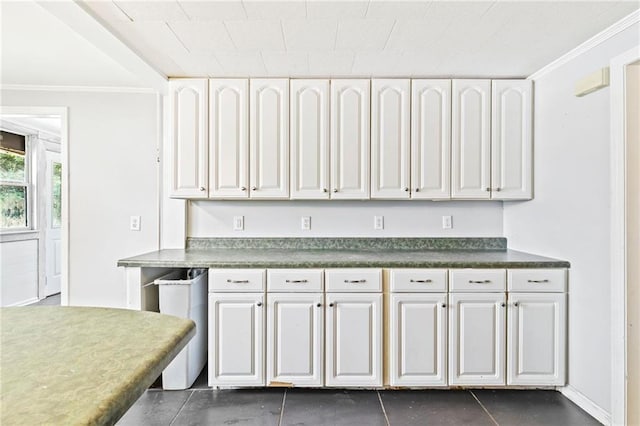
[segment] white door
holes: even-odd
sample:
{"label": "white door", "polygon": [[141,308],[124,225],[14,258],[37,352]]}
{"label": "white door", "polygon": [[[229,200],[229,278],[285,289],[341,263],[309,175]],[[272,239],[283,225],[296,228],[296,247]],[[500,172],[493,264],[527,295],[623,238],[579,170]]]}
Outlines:
{"label": "white door", "polygon": [[447,199],[451,196],[450,173],[451,129],[451,80],[440,80],[414,79],[412,83],[412,98],[411,165],[411,197],[415,199]]}
{"label": "white door", "polygon": [[330,195],[332,199],[368,199],[370,191],[370,79],[349,79],[347,80],[331,80],[331,125],[331,182]]}
{"label": "white door", "polygon": [[382,386],[382,295],[369,293],[326,293],[326,344],[325,361],[326,365],[325,380],[325,385],[339,387]]}
{"label": "white door", "polygon": [[264,369],[264,293],[209,293],[209,326],[208,369],[210,386],[264,386],[265,382]]}
{"label": "white door", "polygon": [[287,383],[296,386],[322,386],[324,327],[323,293],[269,293],[267,297],[267,386],[278,383]]}
{"label": "white door", "polygon": [[407,79],[372,79],[371,84],[372,97],[371,102],[371,198],[390,199],[408,199],[410,195],[410,119],[410,109],[411,81]]}
{"label": "white door", "polygon": [[172,79],[170,83],[170,90],[171,156],[171,181],[170,196],[176,198],[207,198],[208,172],[208,79]]}
{"label": "white door", "polygon": [[452,87],[452,198],[459,199],[490,199],[490,169],[491,157],[490,153],[491,117],[491,80],[476,79],[474,80],[453,80]]}
{"label": "white door", "polygon": [[492,156],[491,177],[492,199],[532,199],[532,92],[533,82],[529,80],[492,80],[492,142],[491,146]]}
{"label": "white door", "polygon": [[290,174],[292,199],[329,199],[329,88],[329,80],[290,80],[290,125],[291,169]]}
{"label": "white door", "polygon": [[504,293],[449,293],[449,384],[453,386],[462,385],[505,385],[505,364],[506,338],[505,334],[506,306]]}
{"label": "white door", "polygon": [[250,79],[250,198],[258,199],[263,198],[271,198],[288,199],[289,193],[289,79]]}
{"label": "white door", "polygon": [[566,381],[565,375],[566,339],[566,293],[509,293],[509,302],[507,368],[507,385],[564,385]]}
{"label": "white door", "polygon": [[391,293],[390,328],[390,386],[443,386],[447,384],[446,358],[447,324],[446,294],[442,293]]}
{"label": "white door", "polygon": [[45,295],[48,296],[61,292],[61,258],[62,254],[61,235],[62,182],[62,166],[60,153],[51,151],[46,151],[46,222],[45,236],[46,252],[45,256],[46,268],[46,276]]}
{"label": "white door", "polygon": [[209,81],[209,198],[246,198],[250,195],[248,189],[249,169],[248,104],[249,100],[248,79],[217,79]]}

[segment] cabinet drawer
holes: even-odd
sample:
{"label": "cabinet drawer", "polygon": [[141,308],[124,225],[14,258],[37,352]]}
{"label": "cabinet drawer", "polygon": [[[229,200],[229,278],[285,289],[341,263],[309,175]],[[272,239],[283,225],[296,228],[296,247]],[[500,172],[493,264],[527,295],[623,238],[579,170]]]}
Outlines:
{"label": "cabinet drawer", "polygon": [[263,292],[265,289],[265,271],[261,269],[209,269],[209,292]]}
{"label": "cabinet drawer", "polygon": [[326,292],[382,292],[382,273],[381,269],[329,269],[325,271]]}
{"label": "cabinet drawer", "polygon": [[503,269],[453,269],[449,271],[450,291],[455,292],[501,292],[506,291],[506,271]]}
{"label": "cabinet drawer", "polygon": [[275,269],[267,271],[267,292],[323,292],[323,269]]}
{"label": "cabinet drawer", "polygon": [[508,290],[514,292],[566,292],[566,269],[510,269],[507,271],[508,277]]}
{"label": "cabinet drawer", "polygon": [[390,272],[390,292],[447,292],[447,269],[392,269]]}

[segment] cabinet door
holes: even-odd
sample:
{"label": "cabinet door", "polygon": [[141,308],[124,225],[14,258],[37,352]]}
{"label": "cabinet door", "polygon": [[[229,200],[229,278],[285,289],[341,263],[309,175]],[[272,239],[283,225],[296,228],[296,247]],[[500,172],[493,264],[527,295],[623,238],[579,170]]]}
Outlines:
{"label": "cabinet door", "polygon": [[490,199],[490,167],[491,159],[490,155],[491,109],[491,80],[452,80],[452,198],[461,199]]}
{"label": "cabinet door", "polygon": [[248,150],[249,146],[248,129],[248,79],[218,79],[209,81],[209,151],[209,162],[210,166],[209,175],[209,198],[248,198],[249,159]]}
{"label": "cabinet door", "polygon": [[532,199],[532,80],[493,80],[492,85],[492,175],[491,179],[492,199]]}
{"label": "cabinet door", "polygon": [[436,294],[391,293],[390,332],[390,386],[443,386],[447,384],[446,360],[446,332],[447,328],[446,305],[446,294],[442,293]]}
{"label": "cabinet door", "polygon": [[209,293],[209,358],[208,362],[209,386],[264,386],[265,382],[264,371],[264,293]]}
{"label": "cabinet door", "polygon": [[371,121],[371,198],[394,199],[407,199],[410,195],[409,189],[410,146],[410,79],[372,79]]}
{"label": "cabinet door", "polygon": [[505,385],[505,361],[506,343],[505,332],[506,306],[504,293],[450,293],[449,298],[449,343],[449,385]]}
{"label": "cabinet door", "polygon": [[277,198],[284,199],[289,198],[289,81],[285,79],[251,79],[250,85],[250,198],[258,199],[263,198]]}
{"label": "cabinet door", "polygon": [[322,293],[272,293],[267,296],[267,386],[274,382],[287,383],[297,386],[322,386],[324,309]]}
{"label": "cabinet door", "polygon": [[208,154],[208,117],[207,102],[208,86],[207,79],[175,79],[170,81],[171,147],[171,181],[170,196],[176,198],[207,198]]}
{"label": "cabinet door", "polygon": [[411,113],[412,121],[411,144],[411,197],[417,199],[448,199],[451,195],[450,173],[451,129],[451,80],[412,80],[412,109]]}
{"label": "cabinet door", "polygon": [[369,169],[370,123],[370,79],[351,79],[347,80],[331,80],[331,199],[369,199],[370,175]]}
{"label": "cabinet door", "polygon": [[291,199],[329,199],[329,80],[291,80],[290,87],[291,94],[290,103],[291,110],[290,119],[291,128],[290,135],[291,157]]}
{"label": "cabinet door", "polygon": [[565,385],[566,333],[566,293],[509,293],[507,385]]}
{"label": "cabinet door", "polygon": [[344,293],[326,293],[327,308],[326,315],[326,362],[325,382],[326,386],[348,387],[353,386],[382,386],[382,380],[382,298],[382,294],[360,293],[356,294]]}

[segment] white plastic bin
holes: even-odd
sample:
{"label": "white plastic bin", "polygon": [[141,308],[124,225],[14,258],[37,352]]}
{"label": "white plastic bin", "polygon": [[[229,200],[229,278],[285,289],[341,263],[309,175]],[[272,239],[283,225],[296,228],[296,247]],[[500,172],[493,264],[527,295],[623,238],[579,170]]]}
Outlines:
{"label": "white plastic bin", "polygon": [[189,388],[197,378],[205,365],[207,358],[207,296],[208,286],[206,269],[177,270],[154,281],[159,287],[159,309],[161,313],[193,320],[196,325],[196,334],[187,345],[162,372],[162,381],[163,389],[170,390],[181,390]]}

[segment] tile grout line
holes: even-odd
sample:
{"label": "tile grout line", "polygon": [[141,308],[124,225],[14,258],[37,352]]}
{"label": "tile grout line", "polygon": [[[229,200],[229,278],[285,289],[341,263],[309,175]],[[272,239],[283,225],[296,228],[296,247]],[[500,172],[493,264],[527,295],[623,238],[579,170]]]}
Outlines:
{"label": "tile grout line", "polygon": [[281,407],[280,418],[279,416],[278,426],[281,426],[284,413],[286,397],[287,393],[287,389],[285,388],[284,390],[282,403]]}
{"label": "tile grout line", "polygon": [[173,418],[169,425],[170,426],[174,424],[176,420],[183,410],[186,405],[190,400],[193,395],[194,395],[194,391],[192,389],[191,392],[189,396],[182,405],[176,414]]}
{"label": "tile grout line", "polygon": [[381,398],[380,392],[377,389],[376,391],[382,410],[384,416],[386,421],[387,426],[390,426],[390,424],[383,402]]}
{"label": "tile grout line", "polygon": [[469,390],[469,394],[470,392],[471,394],[478,403],[488,416],[489,416],[496,426],[499,426],[499,424],[487,409],[481,402],[474,393],[473,391]]}

